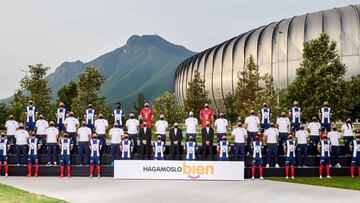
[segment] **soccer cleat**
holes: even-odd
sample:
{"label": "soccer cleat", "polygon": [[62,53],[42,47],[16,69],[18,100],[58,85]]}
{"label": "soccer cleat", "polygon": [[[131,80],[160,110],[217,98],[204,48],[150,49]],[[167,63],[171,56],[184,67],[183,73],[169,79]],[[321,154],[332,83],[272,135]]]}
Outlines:
{"label": "soccer cleat", "polygon": [[255,177],[253,175],[251,179],[254,180],[255,180]]}
{"label": "soccer cleat", "polygon": [[321,174],[319,177],[321,180],[323,178]]}
{"label": "soccer cleat", "polygon": [[89,178],[92,178],[93,176],[94,175],[90,174]]}
{"label": "soccer cleat", "polygon": [[59,178],[63,178],[64,176],[62,173],[59,177]]}
{"label": "soccer cleat", "polygon": [[351,175],[352,178],[354,178],[354,175]]}
{"label": "soccer cleat", "polygon": [[71,178],[71,175],[69,173],[67,177],[70,178]]}
{"label": "soccer cleat", "polygon": [[100,178],[101,178],[100,174],[99,173],[97,177]]}
{"label": "soccer cleat", "polygon": [[327,176],[328,179],[331,179],[331,176]]}
{"label": "soccer cleat", "polygon": [[291,179],[295,179],[294,175],[293,177],[292,175]]}
{"label": "soccer cleat", "polygon": [[303,168],[309,168],[305,165],[303,165]]}
{"label": "soccer cleat", "polygon": [[38,174],[36,172],[34,176],[36,179],[38,176]]}
{"label": "soccer cleat", "polygon": [[52,165],[51,162],[49,162],[45,165],[50,166]]}
{"label": "soccer cleat", "polygon": [[265,164],[267,165],[264,167],[269,168],[269,164]]}
{"label": "soccer cleat", "polygon": [[55,163],[52,165],[56,166],[57,164],[57,162],[53,162]]}
{"label": "soccer cleat", "polygon": [[27,176],[27,177],[31,177],[32,175],[29,173]]}
{"label": "soccer cleat", "polygon": [[5,173],[5,177],[8,177],[8,173]]}
{"label": "soccer cleat", "polygon": [[289,179],[288,175],[287,177],[286,175],[286,179]]}
{"label": "soccer cleat", "polygon": [[264,179],[261,175],[259,179],[261,180],[265,180]]}
{"label": "soccer cleat", "polygon": [[337,168],[341,168],[342,166],[338,163],[334,166]]}
{"label": "soccer cleat", "polygon": [[281,167],[277,164],[276,163],[275,168],[279,168]]}

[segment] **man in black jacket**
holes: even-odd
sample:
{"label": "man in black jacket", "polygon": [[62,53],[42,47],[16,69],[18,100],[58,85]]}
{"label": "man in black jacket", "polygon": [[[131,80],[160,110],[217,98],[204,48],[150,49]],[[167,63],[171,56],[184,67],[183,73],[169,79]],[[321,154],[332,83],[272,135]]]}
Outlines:
{"label": "man in black jacket", "polygon": [[170,145],[169,154],[171,155],[171,159],[176,160],[180,160],[180,152],[182,137],[183,139],[182,129],[178,128],[178,123],[174,123],[174,127],[170,129],[169,133],[170,141]]}
{"label": "man in black jacket", "polygon": [[140,149],[140,158],[142,159],[146,159],[150,160],[151,148],[151,128],[147,127],[147,123],[145,122],[144,121],[142,129],[141,127],[139,131]]}
{"label": "man in black jacket", "polygon": [[214,129],[211,127],[209,122],[206,122],[206,127],[204,128],[202,128],[202,142],[203,156],[203,160],[213,160],[213,143],[214,133]]}

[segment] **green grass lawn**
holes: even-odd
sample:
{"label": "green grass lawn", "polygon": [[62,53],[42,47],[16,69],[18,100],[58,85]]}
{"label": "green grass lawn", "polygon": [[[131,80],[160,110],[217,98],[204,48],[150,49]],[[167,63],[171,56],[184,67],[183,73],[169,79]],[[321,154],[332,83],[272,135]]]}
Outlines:
{"label": "green grass lawn", "polygon": [[28,192],[12,187],[6,185],[0,184],[0,202],[13,203],[17,203],[21,202],[21,203],[25,202],[38,203],[62,203],[66,201],[63,201],[58,199],[52,198],[42,195],[40,195]]}
{"label": "green grass lawn", "polygon": [[287,180],[283,177],[268,177],[265,179],[269,180],[280,181],[284,182],[295,183],[313,185],[338,188],[356,190],[360,190],[360,177],[356,177],[352,178],[347,176],[335,176],[331,178],[333,179],[328,179],[324,177],[323,179],[319,179],[319,177],[295,177],[295,179],[294,180],[290,179]]}

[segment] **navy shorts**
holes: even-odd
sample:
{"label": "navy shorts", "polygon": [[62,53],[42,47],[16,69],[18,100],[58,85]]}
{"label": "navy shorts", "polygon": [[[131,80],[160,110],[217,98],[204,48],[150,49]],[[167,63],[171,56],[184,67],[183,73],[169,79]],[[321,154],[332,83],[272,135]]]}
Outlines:
{"label": "navy shorts", "polygon": [[60,161],[60,165],[70,165],[71,164],[70,159],[70,155],[61,155]]}
{"label": "navy shorts", "polygon": [[320,160],[320,164],[326,165],[330,164],[330,157],[328,156],[323,156],[325,157],[321,157]]}
{"label": "navy shorts", "polygon": [[292,122],[291,125],[291,131],[295,132],[299,130],[300,124],[299,122]]}
{"label": "navy shorts", "polygon": [[285,165],[286,164],[288,166],[294,166],[295,164],[295,157],[286,157]]}
{"label": "navy shorts", "polygon": [[34,131],[35,129],[35,122],[26,122],[26,125],[25,126],[27,131]]}
{"label": "navy shorts", "polygon": [[262,158],[257,157],[253,157],[252,161],[252,165],[262,165],[263,163],[263,162]]}
{"label": "navy shorts", "polygon": [[0,155],[0,164],[4,162],[7,162],[8,157],[5,155]]}
{"label": "navy shorts", "polygon": [[264,133],[265,130],[269,128],[270,128],[270,124],[268,123],[264,123],[262,124],[261,125],[261,133]]}
{"label": "navy shorts", "polygon": [[90,159],[90,165],[100,165],[100,157],[98,156],[91,156]]}
{"label": "navy shorts", "polygon": [[331,124],[329,123],[321,123],[321,130],[323,131],[327,130],[325,131],[329,132],[331,128]]}
{"label": "navy shorts", "polygon": [[28,155],[28,164],[38,164],[38,155]]}
{"label": "navy shorts", "polygon": [[357,157],[352,157],[351,165],[354,166],[360,166],[360,157],[359,156]]}

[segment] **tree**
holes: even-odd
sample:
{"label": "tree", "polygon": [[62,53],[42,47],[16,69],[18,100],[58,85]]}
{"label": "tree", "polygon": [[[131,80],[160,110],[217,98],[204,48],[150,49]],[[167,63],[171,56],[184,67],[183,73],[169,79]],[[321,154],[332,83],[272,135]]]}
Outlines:
{"label": "tree", "polygon": [[235,110],[242,120],[248,115],[251,109],[257,109],[261,108],[263,102],[267,102],[270,108],[272,108],[275,115],[278,108],[277,100],[279,92],[274,86],[272,77],[268,74],[263,75],[265,76],[260,76],[259,69],[255,63],[252,54],[247,61],[243,71],[239,71],[238,76],[238,81],[233,101],[235,102]]}
{"label": "tree", "polygon": [[163,114],[170,125],[176,122],[182,122],[185,116],[185,112],[181,106],[178,102],[174,94],[171,93],[166,91],[161,95],[155,99],[154,108],[154,118],[159,118],[160,114]]}
{"label": "tree", "polygon": [[77,98],[78,94],[77,83],[73,81],[70,81],[69,83],[65,85],[59,90],[57,94],[58,98],[58,101],[62,101],[67,109],[67,110],[71,111],[71,107],[75,98]]}
{"label": "tree", "polygon": [[235,97],[232,93],[228,93],[225,97],[224,100],[224,104],[226,108],[226,111],[227,119],[232,123],[236,122],[238,118],[238,115],[236,114]]}
{"label": "tree", "polygon": [[105,101],[105,97],[99,96],[100,88],[105,82],[105,77],[101,73],[96,67],[87,67],[85,71],[79,74],[76,84],[77,84],[77,96],[72,102],[71,108],[77,116],[81,116],[84,114],[88,104],[92,104],[94,109],[96,109],[98,113],[102,113],[105,115],[109,115],[111,110],[106,106]]}
{"label": "tree", "polygon": [[4,126],[7,119],[8,108],[7,108],[6,104],[2,103],[0,103],[0,129],[5,129],[5,126]]}
{"label": "tree", "polygon": [[197,70],[195,70],[193,79],[189,82],[188,83],[188,87],[186,93],[186,97],[184,100],[184,106],[185,112],[193,111],[195,116],[198,117],[201,110],[206,102],[210,103],[210,101],[208,98],[208,93],[205,89],[205,80],[202,80],[200,76],[200,72]]}
{"label": "tree", "polygon": [[134,116],[138,116],[139,115],[142,108],[143,108],[146,101],[145,96],[143,93],[139,93],[137,97],[136,101],[134,101],[133,106],[133,113],[136,115]]}
{"label": "tree", "polygon": [[19,121],[24,122],[25,118],[25,116],[24,114],[28,98],[26,97],[20,89],[17,89],[15,93],[13,98],[10,102],[10,106],[8,112],[9,115],[13,115],[17,121]]}
{"label": "tree", "polygon": [[303,50],[303,60],[296,72],[296,76],[293,82],[288,87],[286,91],[284,100],[282,102],[282,106],[290,107],[294,100],[300,101],[300,105],[303,106],[303,118],[308,119],[317,114],[324,101],[326,100],[330,101],[330,105],[336,105],[334,116],[337,117],[345,113],[345,107],[342,101],[342,97],[344,96],[345,82],[343,78],[346,71],[346,66],[340,62],[340,57],[336,49],[336,41],[330,41],[329,35],[322,33],[318,38],[305,42]]}
{"label": "tree", "polygon": [[43,113],[48,118],[51,114],[50,109],[49,109],[52,97],[51,96],[51,90],[48,86],[48,84],[45,78],[46,75],[50,67],[46,67],[41,64],[37,64],[35,65],[30,65],[28,66],[30,75],[26,75],[25,77],[21,79],[20,84],[21,89],[24,90],[28,91],[30,94],[30,98],[32,98],[35,104],[41,113]]}
{"label": "tree", "polygon": [[346,119],[345,117],[350,117],[354,119],[360,119],[360,75],[356,75],[358,76],[353,76],[350,81],[346,81],[345,90],[345,95],[343,98],[343,103],[347,105],[345,105],[346,109],[346,113],[344,117],[342,117],[342,119]]}

